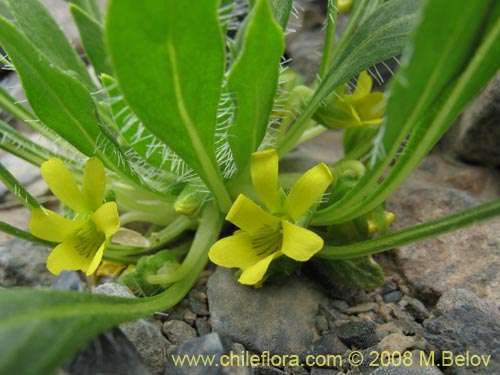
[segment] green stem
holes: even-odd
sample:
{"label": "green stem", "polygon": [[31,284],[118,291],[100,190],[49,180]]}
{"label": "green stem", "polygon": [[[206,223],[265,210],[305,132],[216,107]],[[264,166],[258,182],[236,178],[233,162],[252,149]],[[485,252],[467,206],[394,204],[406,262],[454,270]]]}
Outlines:
{"label": "green stem", "polygon": [[494,217],[500,215],[500,199],[495,200],[449,216],[424,223],[373,239],[349,245],[339,246],[325,246],[316,256],[320,258],[331,259],[346,259],[370,255],[388,250],[411,243],[433,237],[465,227]]}
{"label": "green stem", "polygon": [[211,246],[218,238],[223,222],[223,215],[212,204],[205,207],[200,220],[200,224],[195,236],[189,252],[181,266],[175,271],[169,274],[161,275],[151,275],[146,278],[146,282],[153,284],[168,284],[182,280],[192,273],[194,268],[195,270],[200,263],[205,263],[208,256],[208,251]]}
{"label": "green stem", "polygon": [[1,163],[0,166],[0,179],[14,196],[28,209],[30,210],[41,207],[41,205],[23,186]]}
{"label": "green stem", "polygon": [[156,234],[154,239],[152,239],[152,243],[154,241],[152,248],[156,248],[160,247],[169,242],[175,239],[184,232],[189,229],[193,227],[193,220],[185,216],[180,216],[176,219],[169,225]]}
{"label": "green stem", "polygon": [[52,248],[58,244],[53,242],[44,240],[34,236],[30,233],[12,226],[10,224],[0,221],[0,231],[14,236],[21,239],[29,241],[33,243]]}

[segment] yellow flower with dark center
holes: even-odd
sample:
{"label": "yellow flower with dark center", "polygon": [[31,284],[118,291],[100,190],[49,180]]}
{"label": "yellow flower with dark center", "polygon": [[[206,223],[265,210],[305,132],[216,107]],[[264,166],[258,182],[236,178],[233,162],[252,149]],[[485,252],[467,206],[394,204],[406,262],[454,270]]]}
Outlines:
{"label": "yellow flower with dark center", "polygon": [[321,237],[306,228],[297,225],[297,221],[313,206],[331,183],[332,177],[330,170],[324,163],[319,164],[309,170],[298,179],[288,195],[278,188],[278,157],[275,149],[252,154],[251,161],[251,173],[253,186],[258,196],[267,209],[266,211],[244,195],[240,194],[227,214],[226,219],[240,228],[232,236],[221,239],[212,246],[209,252],[209,257],[211,261],[221,266],[231,268],[239,268],[243,271],[239,279],[240,284],[255,285],[261,282],[271,262],[282,255],[301,262],[307,261],[323,247],[323,241]]}
{"label": "yellow flower with dark center", "polygon": [[104,168],[99,159],[93,157],[88,160],[85,167],[83,178],[82,189],[79,188],[71,173],[59,159],[53,158],[42,164],[41,169],[42,176],[55,196],[76,213],[75,219],[71,220],[45,208],[39,208],[33,209],[29,227],[32,234],[42,239],[60,243],[50,254],[47,260],[47,267],[50,272],[57,275],[64,270],[82,270],[88,275],[93,274],[101,262],[104,251],[111,238],[118,230],[120,225],[117,206],[115,202],[103,203],[106,182]]}

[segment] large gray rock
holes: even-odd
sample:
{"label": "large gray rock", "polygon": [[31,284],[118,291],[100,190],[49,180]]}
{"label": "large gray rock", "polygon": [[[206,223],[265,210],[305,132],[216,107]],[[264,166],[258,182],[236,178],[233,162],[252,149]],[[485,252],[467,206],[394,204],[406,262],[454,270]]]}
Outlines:
{"label": "large gray rock", "polygon": [[269,351],[276,354],[299,354],[305,351],[312,343],[315,337],[314,328],[315,319],[322,296],[315,286],[304,279],[291,277],[280,283],[267,283],[261,288],[257,289],[239,284],[234,274],[234,270],[218,268],[208,281],[208,298],[213,331],[223,332],[235,341],[243,344],[246,348],[260,352]]}
{"label": "large gray rock", "polygon": [[500,166],[500,74],[498,74],[478,97],[464,112],[459,122],[452,133],[453,141],[453,146],[460,156],[465,160],[486,165]]}
{"label": "large gray rock", "polygon": [[[406,279],[414,286],[420,295],[436,299],[444,291],[451,287],[470,290],[480,297],[500,305],[500,234],[498,230],[500,219],[496,219],[491,221],[480,223],[455,232],[424,241],[405,246],[396,251],[397,263]],[[434,219],[475,206],[481,202],[469,194],[460,190],[445,188],[416,188],[408,186],[404,186],[388,200],[388,210],[394,212],[396,217],[393,229],[399,229]]]}
{"label": "large gray rock", "polygon": [[454,289],[443,294],[437,305],[437,317],[424,322],[425,330],[425,338],[442,353],[442,365],[451,367],[451,374],[455,375],[478,374],[500,374],[500,313],[499,308],[487,301],[482,300],[469,291]]}

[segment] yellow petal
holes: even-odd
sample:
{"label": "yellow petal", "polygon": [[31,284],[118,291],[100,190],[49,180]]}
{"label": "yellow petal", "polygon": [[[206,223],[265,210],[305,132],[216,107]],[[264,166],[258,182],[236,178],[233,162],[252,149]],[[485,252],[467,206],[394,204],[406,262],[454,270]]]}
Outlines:
{"label": "yellow petal", "polygon": [[103,256],[104,250],[105,250],[107,246],[107,242],[105,241],[99,248],[92,259],[92,260],[88,267],[85,271],[86,275],[88,276],[92,274],[96,271],[100,264]]}
{"label": "yellow petal", "polygon": [[97,209],[95,213],[91,216],[91,220],[94,222],[98,229],[104,233],[106,238],[107,239],[114,235],[118,230],[120,226],[120,223],[117,206],[115,202],[108,202]]}
{"label": "yellow petal", "polygon": [[313,205],[326,190],[332,181],[333,177],[327,165],[323,163],[320,163],[303,174],[294,185],[287,198],[284,206],[286,213],[295,221]]}
{"label": "yellow petal", "polygon": [[372,78],[371,77],[366,71],[362,71],[359,75],[358,77],[358,81],[356,87],[356,88],[352,96],[352,98],[357,100],[358,99],[363,97],[369,94],[372,88],[373,84]]}
{"label": "yellow petal", "polygon": [[236,268],[245,269],[249,268],[262,259],[264,257],[259,257],[253,250],[250,236],[246,233],[242,231],[237,231],[234,235],[222,239],[213,244],[208,253],[209,259],[214,263],[221,266],[229,268]]}
{"label": "yellow petal", "polygon": [[84,225],[85,221],[75,220],[70,220],[48,209],[36,208],[31,211],[31,218],[29,226],[29,229],[32,234],[37,237],[48,241],[63,242],[66,238]]}
{"label": "yellow petal", "polygon": [[106,179],[104,167],[101,161],[95,157],[91,157],[87,162],[84,170],[82,191],[86,198],[89,206],[93,211],[100,207],[104,198]]}
{"label": "yellow petal", "polygon": [[300,227],[283,220],[283,243],[281,252],[290,258],[294,259],[294,260],[303,262],[308,260],[323,247],[323,239],[313,232],[305,228]]}
{"label": "yellow petal", "polygon": [[385,110],[385,98],[383,93],[378,92],[374,92],[356,101],[353,105],[362,123],[365,124],[369,122],[378,124],[382,122]]}
{"label": "yellow petal", "polygon": [[251,156],[251,174],[253,186],[259,198],[271,212],[276,212],[280,210],[281,206],[280,198],[278,190],[278,156],[276,151],[274,149],[253,153]]}
{"label": "yellow petal", "polygon": [[260,260],[249,268],[245,269],[238,280],[241,284],[250,285],[254,285],[260,282],[263,278],[271,262],[283,254],[280,252],[275,252]]}
{"label": "yellow petal", "polygon": [[226,219],[251,235],[259,232],[264,228],[278,228],[280,224],[280,219],[267,213],[255,203],[244,195],[240,194],[232,206],[226,217]]}
{"label": "yellow petal", "polygon": [[96,251],[88,256],[81,254],[77,251],[78,241],[75,237],[71,237],[59,245],[50,253],[47,262],[47,267],[50,272],[57,275],[64,270],[81,270],[88,275],[93,273],[101,261],[105,246],[105,243],[100,246]]}
{"label": "yellow petal", "polygon": [[59,200],[77,212],[82,212],[90,210],[86,201],[86,200],[80,191],[69,169],[64,165],[62,161],[56,158],[52,158],[45,162],[41,166],[41,174],[52,192]]}

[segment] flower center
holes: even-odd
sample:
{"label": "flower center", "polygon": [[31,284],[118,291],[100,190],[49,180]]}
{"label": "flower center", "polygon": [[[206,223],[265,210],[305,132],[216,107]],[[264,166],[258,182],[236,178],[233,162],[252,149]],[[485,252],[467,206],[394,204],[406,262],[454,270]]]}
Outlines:
{"label": "flower center", "polygon": [[259,233],[251,238],[252,248],[258,256],[267,256],[275,252],[279,251],[282,245],[282,240],[283,238],[281,228],[273,227],[266,225],[259,231]]}
{"label": "flower center", "polygon": [[88,221],[82,228],[78,229],[74,235],[75,241],[75,249],[80,255],[88,258],[96,252],[103,243],[105,241],[105,237],[104,233],[100,231],[92,220],[88,220]]}

